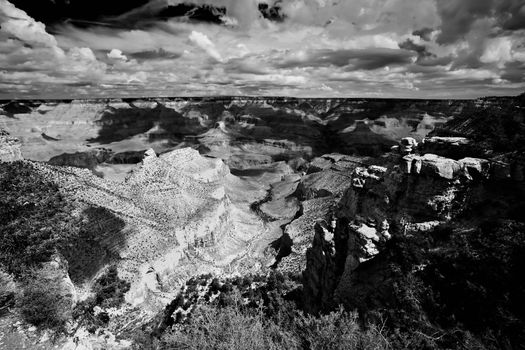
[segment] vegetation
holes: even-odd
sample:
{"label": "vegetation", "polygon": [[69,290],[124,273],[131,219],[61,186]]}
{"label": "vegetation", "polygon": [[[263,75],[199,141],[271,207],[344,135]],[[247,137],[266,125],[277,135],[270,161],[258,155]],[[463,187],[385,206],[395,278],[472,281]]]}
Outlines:
{"label": "vegetation", "polygon": [[71,207],[59,192],[56,185],[41,178],[29,163],[24,162],[4,163],[0,168],[0,263],[9,272],[20,278],[29,269],[49,260],[62,238],[76,235],[77,227],[70,214]]}
{"label": "vegetation", "polygon": [[160,349],[230,349],[234,350],[249,349],[365,349],[389,349],[389,344],[378,328],[372,327],[363,331],[358,324],[356,315],[341,310],[319,317],[305,315],[296,309],[283,309],[278,313],[269,318],[263,307],[251,308],[242,304],[239,298],[234,298],[234,304],[223,307],[216,304],[198,307],[186,323],[176,326],[162,338]]}
{"label": "vegetation", "polygon": [[104,208],[88,207],[78,215],[71,214],[75,212],[72,204],[62,196],[55,184],[41,177],[29,162],[4,163],[0,168],[0,264],[17,277],[23,276],[25,271],[49,260],[53,254],[58,252],[68,260],[69,272],[73,280],[79,282],[91,277],[114,258],[110,248],[100,239],[111,233],[113,241],[123,241],[121,231],[124,226],[123,221]]}
{"label": "vegetation", "polygon": [[69,320],[72,303],[72,296],[68,294],[63,282],[64,277],[61,271],[52,267],[48,266],[39,270],[34,270],[28,273],[23,282],[23,289],[17,301],[22,317],[29,323],[42,328],[47,328],[61,331],[65,329],[66,322]]}
{"label": "vegetation", "polygon": [[[339,309],[318,317],[303,313],[296,302],[300,295],[300,276],[273,272],[267,275],[250,275],[231,278],[221,280],[210,275],[197,276],[187,281],[186,285],[163,313],[162,318],[153,320],[149,329],[142,329],[135,337],[135,348],[140,349],[371,349],[391,349],[382,329],[371,324],[364,327],[358,322],[357,314]],[[149,331],[152,337],[144,336]]]}
{"label": "vegetation", "polygon": [[78,303],[73,311],[73,316],[76,320],[85,325],[90,332],[94,333],[97,328],[105,326],[109,321],[109,316],[106,312],[102,312],[95,315],[94,308],[98,306],[104,309],[119,306],[124,302],[124,295],[130,289],[130,284],[126,281],[118,277],[116,266],[110,266],[105,273],[95,280],[92,289],[94,295]]}
{"label": "vegetation", "polygon": [[376,323],[379,314],[387,321],[385,325],[389,331],[389,338],[394,348],[413,349],[468,349],[472,348],[483,349],[519,348],[525,341],[525,310],[522,303],[525,298],[525,286],[523,279],[525,272],[525,224],[511,221],[491,221],[472,229],[461,229],[448,226],[438,228],[429,235],[398,238],[390,241],[386,250],[372,262],[363,265],[356,273],[366,279],[381,266],[383,275],[374,277],[382,279],[381,285],[372,284],[370,288],[360,292],[348,291],[347,307],[360,309],[362,317]]}
{"label": "vegetation", "polygon": [[[14,300],[16,294],[11,290],[12,284],[6,282],[13,276],[21,288],[16,302],[24,319],[35,326],[62,331],[71,316],[71,296],[67,294],[67,288],[63,280],[66,270],[74,281],[80,282],[91,277],[113,258],[110,248],[103,244],[101,238],[109,234],[117,240],[124,225],[122,221],[104,208],[89,207],[77,215],[73,214],[73,205],[61,195],[57,186],[39,175],[30,162],[14,162],[3,164],[0,168],[0,265],[6,272],[0,271],[0,308]],[[95,296],[79,306],[75,311],[83,310],[91,315],[93,306],[109,307],[122,304],[124,294],[129,288],[129,284],[118,278],[116,268],[112,267],[95,282],[94,289]],[[69,262],[55,269],[50,267],[49,262],[55,255]]]}

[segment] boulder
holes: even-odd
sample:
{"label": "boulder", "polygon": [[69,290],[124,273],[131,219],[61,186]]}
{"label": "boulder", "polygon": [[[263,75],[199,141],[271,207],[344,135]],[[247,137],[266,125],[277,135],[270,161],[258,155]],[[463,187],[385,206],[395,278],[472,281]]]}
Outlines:
{"label": "boulder", "polygon": [[462,173],[463,163],[433,154],[426,154],[422,156],[408,155],[403,157],[402,168],[406,174],[423,174],[429,176],[451,180]]}

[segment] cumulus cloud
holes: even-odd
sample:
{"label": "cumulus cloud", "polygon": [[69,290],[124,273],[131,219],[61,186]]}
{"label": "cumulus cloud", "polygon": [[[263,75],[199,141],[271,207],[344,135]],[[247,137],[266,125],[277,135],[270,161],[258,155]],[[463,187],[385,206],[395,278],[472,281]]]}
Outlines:
{"label": "cumulus cloud", "polygon": [[502,37],[489,40],[481,57],[480,58],[481,62],[486,63],[497,63],[501,67],[506,63],[512,60],[512,44],[511,40],[507,37]]}
{"label": "cumulus cloud", "polygon": [[117,49],[112,49],[107,55],[108,58],[116,60],[126,61],[127,59],[128,58],[124,55],[123,54],[121,50]]}

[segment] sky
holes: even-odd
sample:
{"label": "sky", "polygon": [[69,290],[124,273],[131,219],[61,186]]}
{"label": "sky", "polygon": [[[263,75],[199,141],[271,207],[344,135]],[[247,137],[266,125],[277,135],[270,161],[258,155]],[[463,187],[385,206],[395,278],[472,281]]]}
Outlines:
{"label": "sky", "polygon": [[0,0],[0,99],[23,98],[64,98],[245,95],[252,96],[448,98],[469,98],[498,95],[516,95],[525,92],[525,0],[154,0]]}

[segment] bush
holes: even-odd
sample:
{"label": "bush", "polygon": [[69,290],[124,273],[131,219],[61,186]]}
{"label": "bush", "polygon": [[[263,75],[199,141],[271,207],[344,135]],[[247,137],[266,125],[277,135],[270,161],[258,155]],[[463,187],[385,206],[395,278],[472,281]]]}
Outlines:
{"label": "bush", "polygon": [[103,308],[118,307],[124,302],[124,295],[130,289],[130,284],[126,281],[119,278],[116,267],[111,265],[106,272],[95,281],[92,289],[95,294],[84,300],[78,303],[73,311],[73,316],[79,323],[84,325],[88,331],[94,333],[98,328],[103,327],[109,322],[110,318],[106,312],[100,312],[95,317],[94,308],[98,306]]}
{"label": "bush", "polygon": [[104,308],[117,307],[124,302],[124,295],[130,288],[130,283],[118,277],[118,273],[115,266],[111,266],[105,273],[96,280],[92,290],[95,292],[95,305],[98,305]]}
{"label": "bush", "polygon": [[297,348],[297,344],[292,343],[296,340],[293,335],[266,321],[263,313],[242,311],[237,306],[230,306],[223,308],[208,306],[204,306],[197,309],[192,316],[190,322],[183,327],[169,332],[163,339],[162,349],[193,349],[197,350],[216,349],[232,350],[251,349],[290,349]]}
{"label": "bush", "polygon": [[186,323],[177,325],[162,338],[162,349],[222,349],[226,350],[271,349],[324,349],[328,350],[351,349],[368,349],[373,350],[388,349],[389,345],[387,341],[376,327],[364,330],[358,325],[357,315],[340,310],[320,317],[306,316],[296,309],[282,309],[283,314],[270,317],[266,314],[263,307],[251,308],[242,305],[240,295],[234,292],[231,298],[231,303],[227,306],[221,307],[217,304],[198,307]]}
{"label": "bush", "polygon": [[339,310],[319,317],[315,317],[311,315],[299,317],[296,322],[295,328],[302,338],[303,348],[325,350],[359,349],[376,350],[389,348],[389,343],[376,326],[370,326],[369,329],[363,330],[359,326],[357,318],[357,314],[345,312],[341,307]]}
{"label": "bush", "polygon": [[62,272],[51,267],[46,267],[40,270],[34,270],[28,273],[27,277],[23,280],[23,290],[17,299],[17,303],[20,309],[21,314],[25,321],[41,328],[47,328],[59,331],[63,331],[68,320],[69,320],[72,303],[72,298],[65,291]]}

